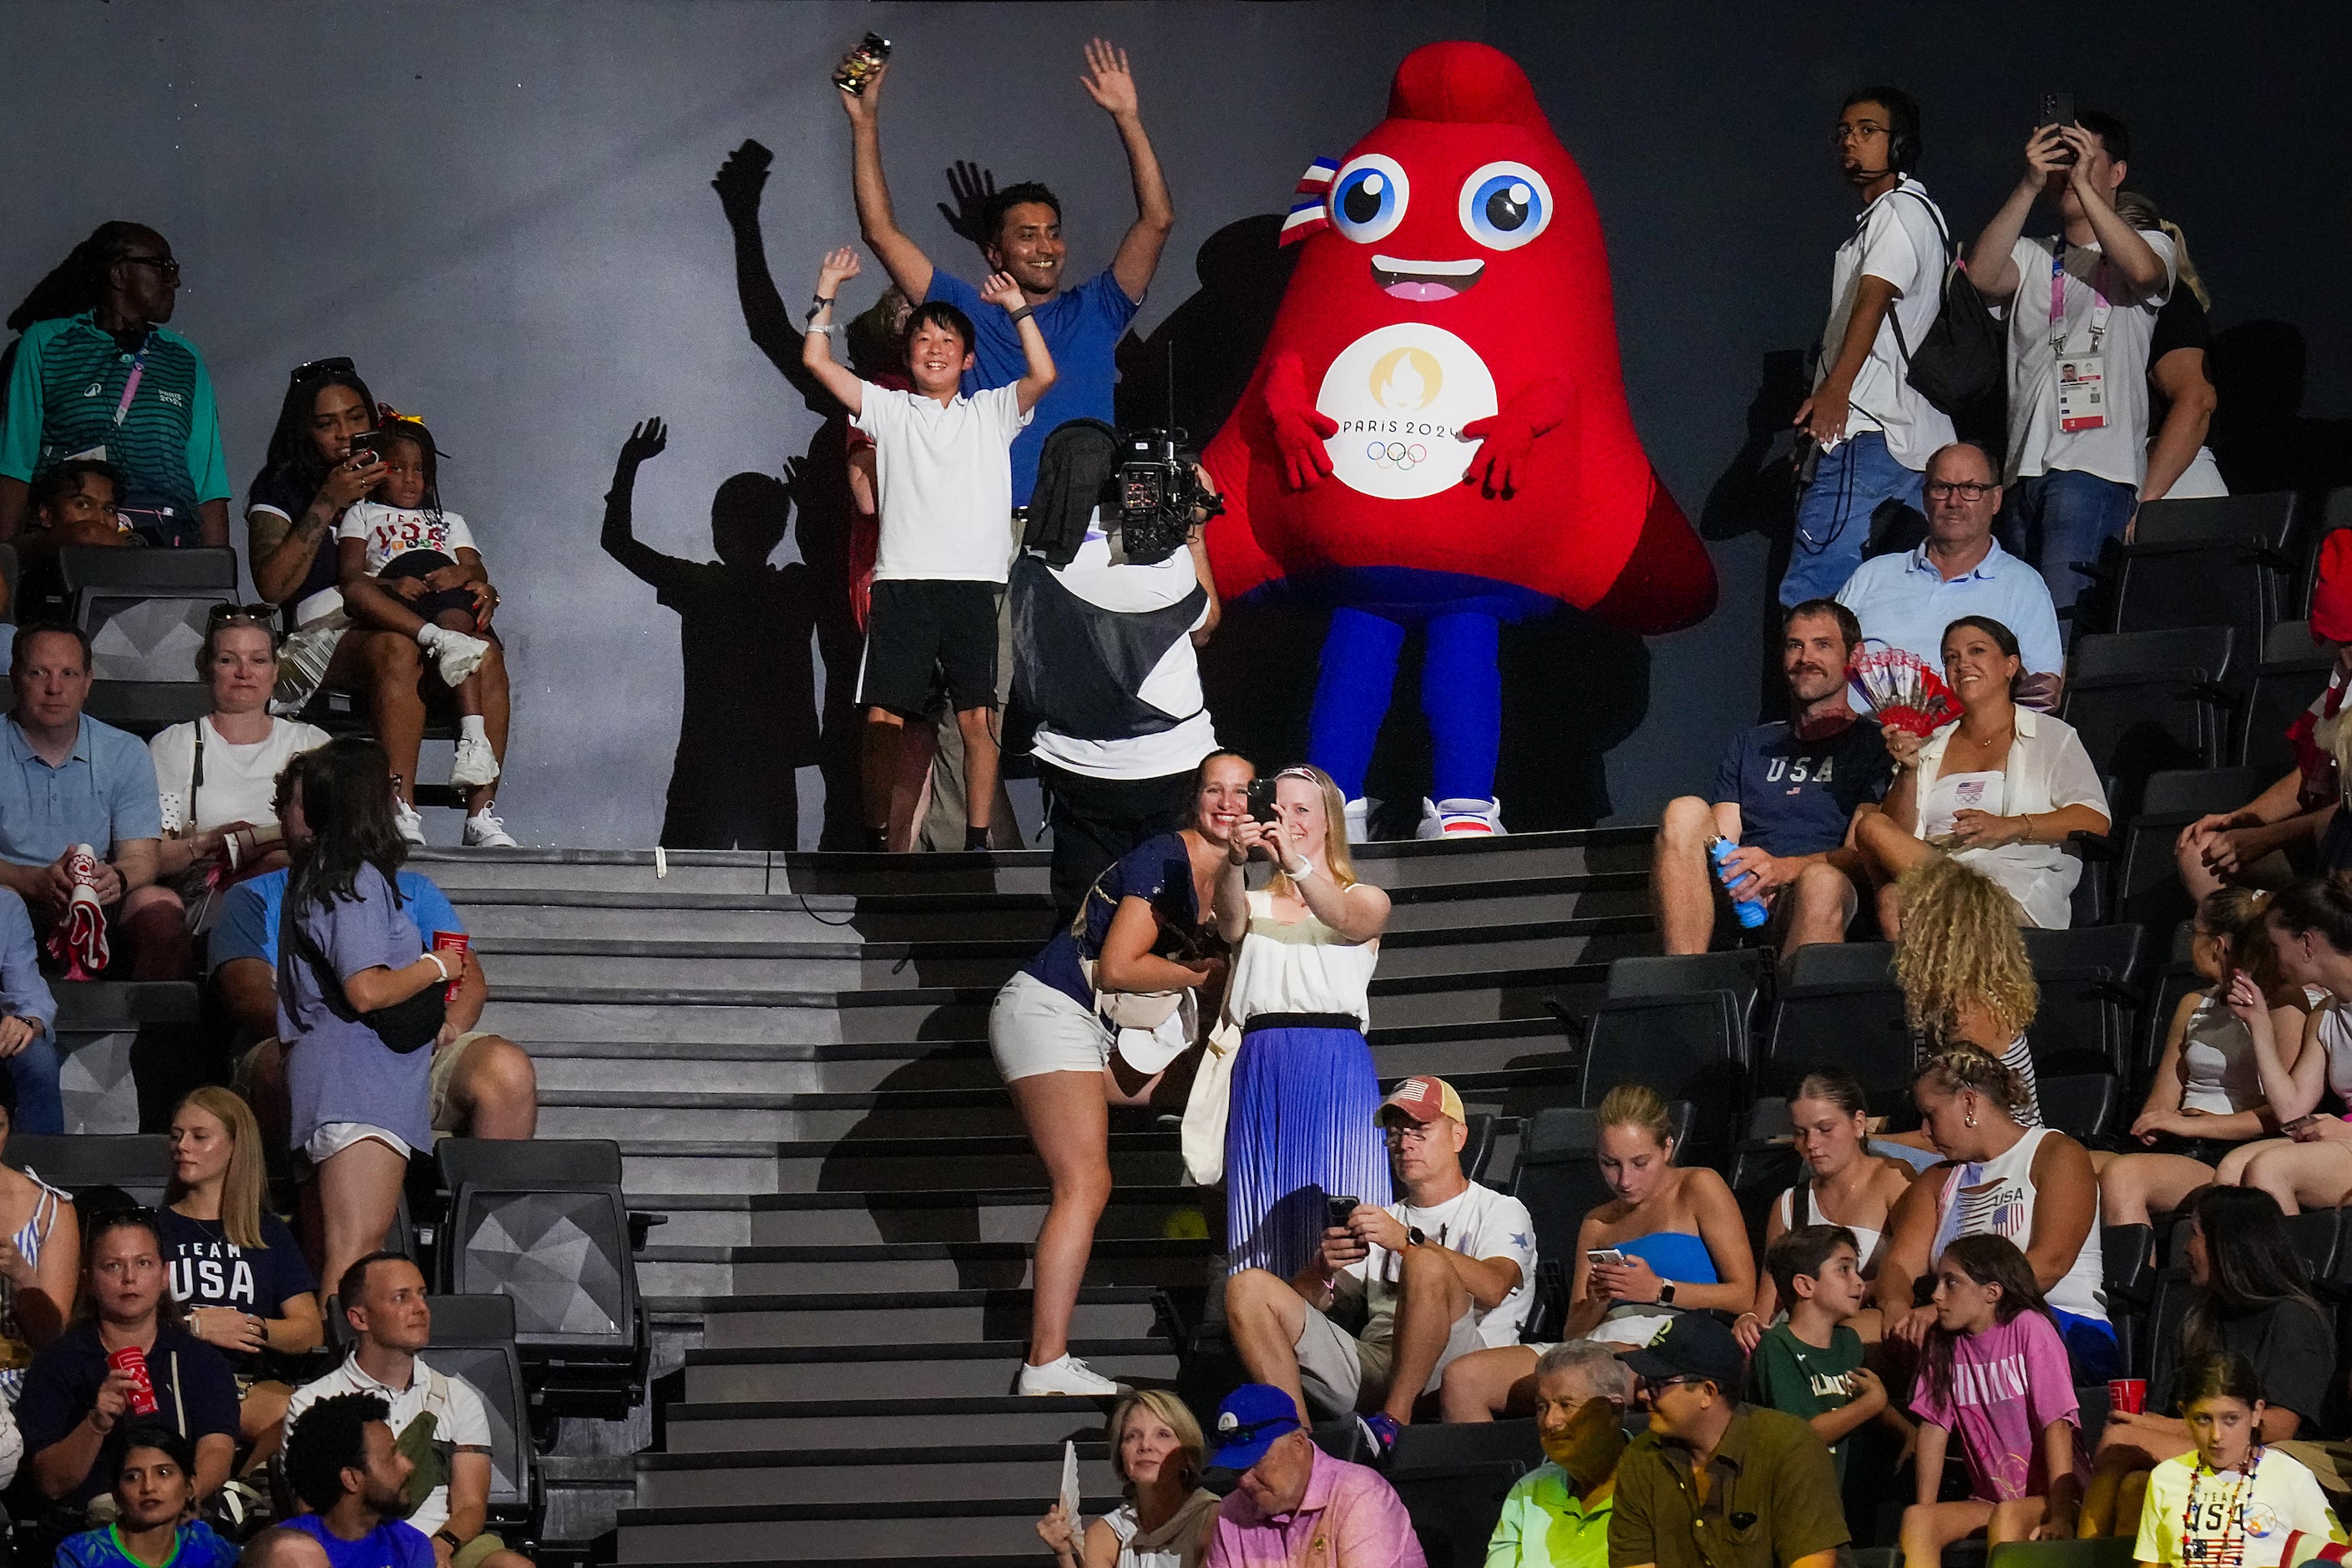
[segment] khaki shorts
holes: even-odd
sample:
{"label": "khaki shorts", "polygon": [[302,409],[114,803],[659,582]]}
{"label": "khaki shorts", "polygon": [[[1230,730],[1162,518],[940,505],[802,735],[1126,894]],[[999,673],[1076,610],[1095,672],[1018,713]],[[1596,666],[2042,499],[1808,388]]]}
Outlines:
{"label": "khaki shorts", "polygon": [[[1338,1326],[1325,1314],[1310,1307],[1295,1349],[1304,1391],[1313,1406],[1335,1415],[1378,1408],[1388,1396],[1393,1350],[1392,1339],[1362,1340]],[[1444,1370],[1457,1358],[1486,1347],[1476,1329],[1475,1308],[1469,1308],[1454,1322],[1447,1341],[1422,1391],[1424,1394],[1437,1391]]]}
{"label": "khaki shorts", "polygon": [[478,1568],[492,1554],[508,1550],[501,1537],[485,1530],[455,1552],[452,1558],[452,1568]]}
{"label": "khaki shorts", "polygon": [[[428,1083],[428,1113],[430,1124],[436,1132],[455,1131],[460,1118],[450,1103],[449,1089],[462,1058],[475,1042],[487,1037],[488,1031],[475,1030],[457,1036],[448,1046],[435,1049],[430,1066]],[[256,1066],[262,1051],[278,1042],[267,1040],[257,1043],[240,1058],[233,1072],[231,1087],[249,1102],[253,1100]]]}

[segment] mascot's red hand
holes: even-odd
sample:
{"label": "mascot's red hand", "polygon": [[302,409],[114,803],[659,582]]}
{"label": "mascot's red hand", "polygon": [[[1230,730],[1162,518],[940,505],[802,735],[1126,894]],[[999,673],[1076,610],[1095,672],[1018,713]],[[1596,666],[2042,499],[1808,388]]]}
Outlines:
{"label": "mascot's red hand", "polygon": [[1284,458],[1287,485],[1293,489],[1305,489],[1333,472],[1329,455],[1323,443],[1339,431],[1338,422],[1318,410],[1307,395],[1303,365],[1297,354],[1279,354],[1271,366],[1263,390],[1276,444]]}
{"label": "mascot's red hand", "polygon": [[1507,497],[1515,491],[1527,473],[1535,441],[1561,425],[1569,416],[1571,395],[1566,382],[1551,379],[1534,384],[1510,397],[1497,414],[1463,425],[1461,437],[1482,441],[1464,475],[1464,483],[1478,485],[1486,498]]}

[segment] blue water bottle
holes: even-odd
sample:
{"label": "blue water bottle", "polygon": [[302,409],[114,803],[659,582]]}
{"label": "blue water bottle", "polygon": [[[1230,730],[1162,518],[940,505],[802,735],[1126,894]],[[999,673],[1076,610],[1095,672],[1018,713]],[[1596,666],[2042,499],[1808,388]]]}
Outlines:
{"label": "blue water bottle", "polygon": [[[1717,835],[1707,841],[1706,850],[1719,880],[1728,889],[1735,878],[1726,866],[1738,847],[1726,837]],[[1769,918],[1769,909],[1763,901],[1755,898],[1740,899],[1734,897],[1733,909],[1742,928],[1753,929],[1764,926]]]}

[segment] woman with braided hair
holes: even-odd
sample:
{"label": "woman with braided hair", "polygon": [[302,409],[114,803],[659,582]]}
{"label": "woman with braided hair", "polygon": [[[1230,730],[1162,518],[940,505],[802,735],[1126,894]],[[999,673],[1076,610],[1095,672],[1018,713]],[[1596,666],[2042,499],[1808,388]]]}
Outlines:
{"label": "woman with braided hair", "polygon": [[1927,1140],[1944,1161],[1920,1173],[1892,1212],[1875,1288],[1890,1339],[1916,1352],[1936,1322],[1934,1309],[1915,1304],[1915,1288],[1954,1238],[1980,1234],[2005,1236],[2024,1252],[2066,1342],[2078,1384],[2103,1383],[2120,1372],[2121,1359],[2104,1299],[2103,1259],[2097,1226],[2098,1189],[2089,1155],[2078,1142],[2053,1129],[2021,1124],[2027,1091],[2016,1072],[1974,1045],[1950,1045],[1930,1055],[1915,1074],[1914,1093]]}
{"label": "woman with braided hair", "polygon": [[2038,988],[2008,894],[1989,878],[1955,858],[1936,855],[1910,868],[1896,886],[1906,916],[1895,942],[1895,968],[1914,1038],[1916,1058],[1923,1060],[1947,1047],[1971,1046],[2000,1060],[2017,1077],[2022,1089],[2016,1120],[2027,1129],[2042,1125],[2034,1067],[2025,1035],[2038,1010]]}

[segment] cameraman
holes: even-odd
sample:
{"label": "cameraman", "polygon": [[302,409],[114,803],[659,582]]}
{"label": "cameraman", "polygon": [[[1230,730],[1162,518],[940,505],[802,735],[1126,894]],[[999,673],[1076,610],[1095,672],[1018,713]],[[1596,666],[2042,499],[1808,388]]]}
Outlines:
{"label": "cameraman", "polygon": [[[1024,548],[1012,568],[1009,591],[1013,637],[1013,702],[1021,719],[1034,724],[1033,748],[1053,830],[1052,890],[1058,923],[1070,921],[1095,879],[1131,848],[1190,822],[1197,767],[1218,745],[1201,687],[1196,650],[1213,632],[1221,613],[1202,537],[1208,507],[1173,502],[1191,516],[1181,544],[1171,548],[1169,534],[1182,522],[1164,518],[1128,526],[1118,505],[1118,458],[1129,445],[1100,422],[1082,419],[1056,428],[1045,445]],[[1185,455],[1200,495],[1215,497],[1214,481]]]}

